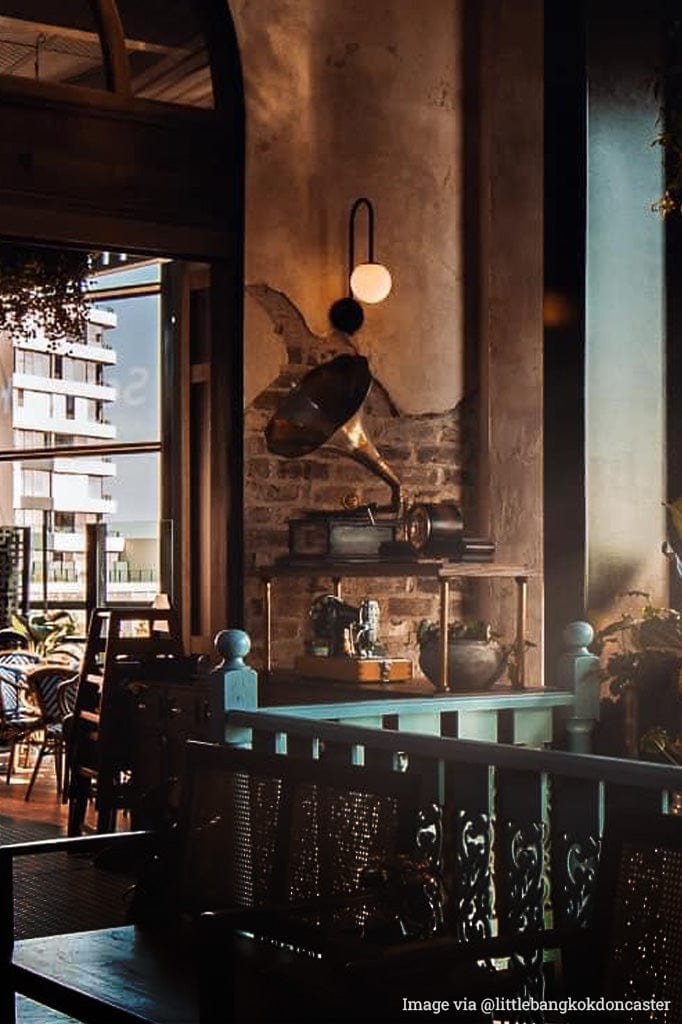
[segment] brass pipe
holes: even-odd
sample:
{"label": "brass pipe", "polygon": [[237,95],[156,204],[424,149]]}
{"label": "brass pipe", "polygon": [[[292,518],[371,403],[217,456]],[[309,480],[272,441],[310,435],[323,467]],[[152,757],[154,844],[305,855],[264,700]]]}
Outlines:
{"label": "brass pipe", "polygon": [[342,581],[340,577],[333,577],[333,596],[337,598],[337,599],[341,599],[342,595],[342,589],[341,587]]}
{"label": "brass pipe", "polygon": [[263,579],[264,626],[265,638],[264,661],[264,671],[269,674],[272,669],[272,581],[269,579]]}
{"label": "brass pipe", "polygon": [[513,685],[517,689],[525,688],[526,670],[527,613],[527,590],[528,578],[524,576],[515,577],[517,588],[517,603],[516,636],[515,642],[517,665],[517,674]]}
{"label": "brass pipe", "polygon": [[449,581],[443,577],[440,581],[440,637],[439,644],[440,650],[439,679],[439,689],[444,692],[450,692],[448,676],[448,652],[449,640],[448,636],[449,614]]}

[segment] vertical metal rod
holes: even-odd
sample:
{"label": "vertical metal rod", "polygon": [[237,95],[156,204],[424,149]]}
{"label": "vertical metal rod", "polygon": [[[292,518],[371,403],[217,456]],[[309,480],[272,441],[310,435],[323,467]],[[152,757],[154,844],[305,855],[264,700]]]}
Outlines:
{"label": "vertical metal rod", "polygon": [[42,519],[42,571],[43,577],[42,586],[43,606],[46,611],[48,607],[48,538],[49,534],[48,527],[48,512],[44,509]]}
{"label": "vertical metal rod", "polygon": [[449,640],[448,636],[449,614],[449,581],[441,577],[440,584],[440,653],[439,678],[439,689],[444,692],[449,692],[448,667],[448,652]]}
{"label": "vertical metal rod", "polygon": [[342,582],[340,577],[333,577],[333,596],[341,600],[342,592]]}
{"label": "vertical metal rod", "polygon": [[517,676],[514,688],[521,689],[525,688],[526,670],[525,662],[526,654],[527,588],[528,578],[524,576],[515,577],[517,589],[516,647],[517,665]]}
{"label": "vertical metal rod", "polygon": [[21,527],[22,539],[22,568],[21,577],[22,581],[21,586],[22,591],[21,602],[21,611],[23,616],[27,619],[29,613],[30,605],[31,562],[31,527]]}
{"label": "vertical metal rod", "polygon": [[264,663],[264,669],[266,673],[270,673],[272,666],[272,583],[271,579],[263,578],[263,587],[264,618],[265,638]]}

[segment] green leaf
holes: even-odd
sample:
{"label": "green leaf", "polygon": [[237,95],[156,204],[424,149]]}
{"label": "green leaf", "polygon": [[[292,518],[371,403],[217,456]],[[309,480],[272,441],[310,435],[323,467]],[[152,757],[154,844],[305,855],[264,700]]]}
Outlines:
{"label": "green leaf", "polygon": [[682,539],[682,496],[677,498],[674,502],[668,503],[664,503],[669,513],[676,533],[679,539]]}

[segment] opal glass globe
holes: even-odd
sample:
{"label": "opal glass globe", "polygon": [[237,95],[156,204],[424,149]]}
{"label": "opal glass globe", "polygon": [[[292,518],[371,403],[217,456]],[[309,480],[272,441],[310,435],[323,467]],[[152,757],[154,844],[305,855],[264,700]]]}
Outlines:
{"label": "opal glass globe", "polygon": [[350,285],[353,294],[359,301],[370,304],[381,302],[389,295],[392,285],[391,275],[387,268],[381,264],[372,262],[358,264],[353,270],[350,279]]}

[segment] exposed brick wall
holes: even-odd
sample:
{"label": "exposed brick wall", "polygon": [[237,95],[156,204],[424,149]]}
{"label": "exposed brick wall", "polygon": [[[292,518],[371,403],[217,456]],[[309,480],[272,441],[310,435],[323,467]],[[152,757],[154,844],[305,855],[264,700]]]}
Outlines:
{"label": "exposed brick wall", "polygon": [[[388,503],[389,487],[354,460],[320,451],[304,459],[286,460],[268,453],[263,435],[266,424],[287,393],[312,367],[342,352],[353,351],[343,334],[312,344],[305,325],[290,320],[279,324],[290,360],[277,379],[248,406],[245,417],[245,484],[246,566],[253,570],[269,564],[288,551],[288,521],[311,509],[340,509],[343,497],[353,492],[364,502]],[[363,411],[368,434],[402,482],[404,496],[410,503],[416,500],[457,500],[468,506],[471,481],[462,470],[464,463],[462,414],[460,409],[440,415],[398,416],[381,387],[375,384]],[[380,600],[382,640],[391,656],[416,656],[416,628],[421,618],[438,619],[438,590],[436,580],[377,579],[348,579],[343,582],[343,599],[357,605],[365,596]],[[279,579],[273,584],[273,653],[276,666],[290,665],[297,654],[303,653],[305,640],[309,635],[308,612],[314,596],[331,592],[331,580],[321,578]],[[255,665],[261,659],[263,636],[263,608],[259,582],[253,574],[247,581],[247,627],[253,639]]]}

